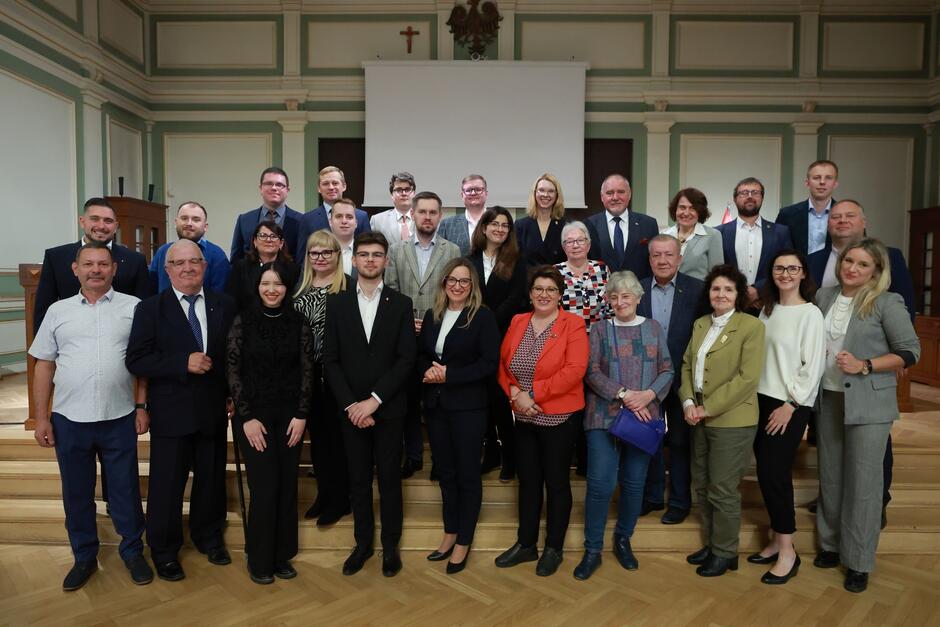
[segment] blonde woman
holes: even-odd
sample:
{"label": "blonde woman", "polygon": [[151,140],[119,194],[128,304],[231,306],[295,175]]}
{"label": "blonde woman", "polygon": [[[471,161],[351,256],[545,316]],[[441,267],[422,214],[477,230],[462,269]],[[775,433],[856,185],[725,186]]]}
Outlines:
{"label": "blonde woman", "polygon": [[340,241],[328,230],[319,230],[308,236],[303,263],[303,276],[294,294],[294,307],[304,318],[313,331],[315,345],[314,390],[314,407],[321,409],[308,422],[313,457],[317,471],[317,498],[305,514],[305,519],[317,518],[317,525],[323,527],[331,525],[350,512],[348,475],[341,431],[333,395],[323,379],[322,349],[327,296],[344,290],[351,282],[344,272]]}
{"label": "blonde woman", "polygon": [[426,558],[430,561],[441,561],[450,558],[445,571],[450,575],[460,572],[466,564],[482,502],[481,460],[480,455],[487,423],[489,382],[498,367],[500,335],[494,314],[483,306],[479,279],[469,259],[457,258],[447,263],[442,272],[433,307],[425,314],[418,342],[417,369],[423,374],[424,392],[423,397],[434,464],[438,474],[442,498],[444,536],[438,548]]}
{"label": "blonde woman", "polygon": [[545,173],[536,180],[529,196],[527,211],[527,216],[519,219],[516,223],[516,237],[520,251],[530,267],[543,264],[557,264],[565,261],[566,256],[562,246],[561,231],[566,222],[564,215],[565,211],[563,194],[559,180],[551,174]]}

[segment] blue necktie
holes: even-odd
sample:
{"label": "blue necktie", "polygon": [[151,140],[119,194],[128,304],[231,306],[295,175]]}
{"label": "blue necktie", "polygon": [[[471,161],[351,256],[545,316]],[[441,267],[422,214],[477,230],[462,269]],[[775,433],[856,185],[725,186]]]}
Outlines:
{"label": "blue necktie", "polygon": [[199,297],[199,293],[195,295],[184,295],[183,298],[189,303],[188,318],[188,322],[195,337],[199,352],[204,352],[204,348],[201,327],[199,320],[196,314],[195,305]]}
{"label": "blue necktie", "polygon": [[622,269],[624,261],[624,251],[625,247],[624,242],[623,232],[620,226],[622,220],[620,216],[613,217],[614,223],[614,260],[615,270],[619,270]]}

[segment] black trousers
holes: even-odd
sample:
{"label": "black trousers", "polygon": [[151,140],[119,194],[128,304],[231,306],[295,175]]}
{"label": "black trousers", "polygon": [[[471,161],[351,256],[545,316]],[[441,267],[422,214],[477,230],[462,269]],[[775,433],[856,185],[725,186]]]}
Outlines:
{"label": "black trousers", "polygon": [[508,398],[494,375],[488,383],[488,390],[489,403],[485,439],[491,445],[498,440],[501,445],[502,466],[515,470],[515,431],[511,408]]}
{"label": "black trousers", "polygon": [[241,426],[236,427],[237,433],[236,439],[243,454],[251,497],[247,525],[246,552],[253,571],[259,574],[273,574],[275,564],[286,562],[296,555],[298,546],[297,481],[302,443],[288,448],[287,428],[293,416],[286,412],[274,417],[259,418],[267,432],[265,436],[266,448],[259,452],[248,443]]}
{"label": "black trousers", "polygon": [[312,452],[316,460],[316,469],[317,497],[325,514],[345,512],[349,509],[349,481],[348,466],[340,420],[346,420],[338,414],[335,399],[328,385],[322,378],[322,366],[318,364],[316,368],[317,385],[316,410],[308,421]]}
{"label": "black trousers", "polygon": [[756,470],[763,499],[770,518],[771,529],[778,534],[793,534],[796,530],[792,477],[792,466],[811,412],[810,407],[801,407],[794,412],[784,433],[769,435],[765,430],[771,413],[785,403],[783,401],[758,393],[759,420],[753,446],[756,460]]}
{"label": "black trousers", "polygon": [[516,453],[519,488],[518,506],[519,514],[518,542],[525,547],[534,546],[538,540],[539,524],[543,502],[543,486],[547,495],[546,514],[547,532],[545,546],[562,551],[571,513],[572,499],[570,480],[570,463],[572,452],[577,436],[575,423],[570,419],[558,425],[550,427],[538,426],[525,422],[516,422]]}
{"label": "black trousers", "polygon": [[691,508],[691,474],[690,470],[691,428],[684,420],[684,416],[677,392],[671,389],[661,405],[661,410],[665,413],[668,429],[663,442],[655,455],[651,457],[645,485],[644,501],[655,504],[663,504],[665,500],[666,476],[666,464],[662,447],[668,446],[669,450],[668,468],[669,472],[669,493],[668,506],[687,511]]}
{"label": "black trousers", "polygon": [[211,435],[197,433],[176,437],[152,436],[150,440],[150,468],[146,517],[147,539],[153,560],[159,563],[176,560],[183,543],[182,508],[185,487],[191,470],[193,478],[190,500],[189,526],[191,539],[198,550],[204,553],[224,546],[223,532],[226,518],[226,432]]}
{"label": "black trousers", "polygon": [[348,463],[350,486],[350,499],[354,520],[354,535],[357,546],[369,547],[373,545],[375,527],[373,507],[373,466],[377,477],[380,497],[381,543],[386,550],[396,548],[401,538],[403,514],[400,462],[402,451],[403,416],[379,418],[374,426],[362,429],[353,425],[345,415],[339,414]]}
{"label": "black trousers", "polygon": [[445,534],[457,534],[457,544],[471,545],[482,504],[482,489],[480,452],[487,423],[487,413],[485,409],[462,411],[449,411],[436,408],[428,411],[428,421],[429,439],[437,470],[442,497],[442,510]]}

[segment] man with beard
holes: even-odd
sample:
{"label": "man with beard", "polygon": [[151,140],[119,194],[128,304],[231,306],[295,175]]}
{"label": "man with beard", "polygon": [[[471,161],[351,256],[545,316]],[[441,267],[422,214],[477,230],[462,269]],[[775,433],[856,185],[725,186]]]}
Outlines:
{"label": "man with beard", "polygon": [[757,305],[759,288],[767,279],[767,265],[776,255],[778,251],[792,247],[790,232],[788,227],[764,220],[759,216],[764,196],[764,185],[755,177],[749,177],[740,181],[734,188],[733,197],[739,216],[734,220],[716,227],[721,232],[725,263],[736,265],[745,276],[748,284],[748,302],[751,309]]}
{"label": "man with beard", "polygon": [[236,221],[230,253],[230,259],[232,263],[244,257],[251,247],[253,242],[252,237],[258,224],[265,221],[277,223],[284,232],[284,245],[287,251],[293,253],[297,248],[299,224],[303,214],[290,208],[286,203],[290,188],[287,173],[281,168],[274,166],[263,169],[259,186],[262,202],[260,207],[241,214]]}
{"label": "man with beard", "polygon": [[[318,207],[304,214],[301,219],[294,259],[300,262],[305,259],[307,242],[310,235],[316,231],[330,228],[329,219],[331,215],[333,203],[344,197],[347,188],[344,172],[335,166],[327,166],[318,172],[318,188],[322,201]],[[355,235],[370,231],[369,216],[364,210],[355,208],[356,226]]]}
{"label": "man with beard", "polygon": [[[230,266],[229,262],[223,250],[218,246],[208,241],[205,237],[208,228],[207,211],[201,204],[193,201],[186,201],[178,207],[175,223],[178,238],[189,240],[197,244],[206,262],[203,282],[208,289],[217,292],[224,292]],[[166,255],[173,242],[167,242],[156,252],[150,266],[151,283],[155,292],[162,292],[172,284],[165,268]]]}

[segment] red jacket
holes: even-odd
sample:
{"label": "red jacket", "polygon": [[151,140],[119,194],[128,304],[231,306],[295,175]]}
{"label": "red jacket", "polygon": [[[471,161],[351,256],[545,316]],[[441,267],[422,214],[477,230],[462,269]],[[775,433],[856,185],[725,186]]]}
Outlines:
{"label": "red jacket", "polygon": [[[534,401],[548,414],[570,413],[583,409],[585,405],[583,380],[588,366],[589,342],[584,321],[581,317],[560,309],[558,316],[536,365],[533,383]],[[525,333],[533,314],[529,312],[514,316],[501,346],[500,357],[499,382],[508,397],[510,385],[520,386],[508,367]]]}

